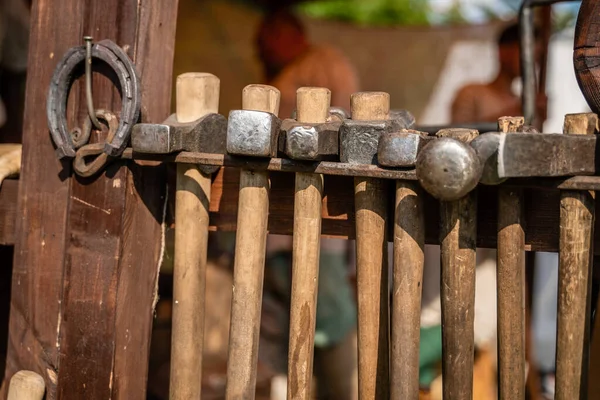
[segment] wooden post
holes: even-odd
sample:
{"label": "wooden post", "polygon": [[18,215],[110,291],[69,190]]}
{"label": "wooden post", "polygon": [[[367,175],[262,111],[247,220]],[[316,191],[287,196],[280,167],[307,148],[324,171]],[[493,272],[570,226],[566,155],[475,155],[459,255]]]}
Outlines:
{"label": "wooden post", "polygon": [[[209,205],[211,190],[211,176],[201,171],[198,166],[191,164],[177,164],[177,184],[175,218],[175,238],[173,280],[173,300],[170,385],[170,400],[201,399],[201,390],[202,357],[204,329],[205,284],[208,245]],[[176,109],[177,122],[184,123],[192,122],[210,113],[218,113],[220,81],[215,75],[204,73],[186,73],[177,77]]]}
{"label": "wooden post", "polygon": [[[254,399],[255,393],[261,313],[269,204],[269,178],[267,172],[260,171],[242,170],[240,176],[236,242],[234,267],[233,288],[227,374],[226,398],[230,400],[245,399]],[[278,115],[280,94],[276,88],[264,85],[252,85],[245,87],[242,96],[243,109],[268,112]]]}
{"label": "wooden post", "polygon": [[[33,1],[30,40],[24,125],[22,170],[20,182],[14,270],[13,274],[7,367],[0,397],[6,398],[9,379],[22,368],[33,371],[45,378],[47,399],[89,399],[96,398],[145,399],[149,345],[161,248],[166,176],[164,167],[143,167],[134,162],[118,162],[108,167],[107,172],[94,179],[80,179],[72,175],[70,164],[57,161],[49,135],[45,107],[50,79],[57,64],[70,47],[82,45],[82,34],[92,34],[96,40],[111,39],[124,48],[135,63],[141,80],[142,122],[162,122],[169,114],[177,3],[154,0],[64,0],[59,3],[51,0]],[[94,107],[117,111],[120,106],[119,91],[102,72],[102,63],[94,63]],[[67,116],[70,128],[79,125],[87,115],[83,81],[81,77],[72,87]]]}
{"label": "wooden post", "polygon": [[[591,299],[591,279],[593,227],[595,215],[594,193],[586,191],[563,191],[561,195],[560,218],[560,234],[557,331],[556,380],[555,399],[560,400],[586,398],[587,392],[587,357],[589,338],[588,312],[590,308],[589,303]],[[565,116],[564,134],[596,134],[598,126],[598,117],[594,114],[573,114]]]}
{"label": "wooden post", "polygon": [[[297,172],[295,186],[292,279],[290,321],[288,362],[288,385],[287,398],[291,400],[312,400],[311,385],[312,380],[317,293],[318,285],[323,186],[323,175]],[[297,121],[303,123],[323,123],[327,121],[331,95],[330,90],[325,88],[300,88],[297,92]]]}
{"label": "wooden post", "polygon": [[[354,178],[355,196],[357,275],[358,327],[358,357],[359,399],[366,400],[387,398],[389,394],[389,300],[386,229],[387,201],[387,183],[371,178]],[[351,95],[351,111],[353,120],[385,120],[389,118],[390,97],[388,93],[378,92],[364,92]]]}
{"label": "wooden post", "polygon": [[472,398],[473,392],[475,284],[477,221],[477,208],[476,191],[458,200],[440,203],[441,219],[440,233],[441,249],[441,284],[442,348],[443,399],[448,400],[467,400]]}
{"label": "wooden post", "polygon": [[391,399],[419,399],[419,360],[421,303],[424,260],[425,229],[421,188],[416,183],[405,181],[396,181],[396,199],[394,233],[394,252],[392,321],[391,366]]}
{"label": "wooden post", "polygon": [[11,378],[9,387],[7,400],[42,400],[45,392],[45,383],[43,378],[38,374],[32,371],[23,370],[18,372]]}
{"label": "wooden post", "polygon": [[[497,289],[498,302],[497,307],[499,386],[500,400],[525,400],[525,253],[524,249],[525,237],[522,222],[522,191],[517,188],[508,188],[500,187],[499,191],[498,210]],[[518,132],[524,125],[524,117],[501,117],[498,122],[499,132],[512,133]]]}

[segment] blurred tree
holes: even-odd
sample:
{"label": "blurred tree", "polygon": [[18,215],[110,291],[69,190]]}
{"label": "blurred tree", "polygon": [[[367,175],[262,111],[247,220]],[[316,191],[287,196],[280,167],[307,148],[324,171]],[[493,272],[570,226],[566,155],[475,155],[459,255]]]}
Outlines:
{"label": "blurred tree", "polygon": [[319,18],[345,21],[361,25],[380,26],[405,25],[429,25],[429,21],[428,17],[430,10],[429,1],[416,0],[323,0],[321,1],[310,1],[299,5],[298,9],[305,14],[314,18]]}

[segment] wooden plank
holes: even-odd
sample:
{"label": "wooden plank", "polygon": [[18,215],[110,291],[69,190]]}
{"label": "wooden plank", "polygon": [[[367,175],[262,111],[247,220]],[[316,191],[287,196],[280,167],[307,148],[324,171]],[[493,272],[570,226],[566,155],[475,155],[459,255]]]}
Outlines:
{"label": "wooden plank", "polygon": [[[525,191],[525,212],[526,250],[554,252],[558,252],[558,227],[560,192],[554,189],[534,189]],[[335,177],[326,175],[322,230],[325,237],[349,238],[354,240],[354,204],[352,198],[352,177]],[[213,181],[211,204],[211,231],[232,231],[236,229],[239,182],[239,169],[226,167],[221,169]],[[291,235],[293,226],[293,180],[289,180],[288,173],[277,173],[270,173],[272,183],[270,207],[269,229],[271,233]],[[497,197],[497,187],[479,186],[478,191],[480,207],[478,207],[478,247],[495,248],[497,237],[496,221]],[[13,213],[16,206],[9,204],[15,201],[15,187],[9,187],[12,183],[8,181],[7,187],[0,190],[0,243],[13,244],[12,239],[14,234],[9,223],[2,225],[2,221],[10,221],[14,218],[3,213]],[[439,244],[438,232],[439,222],[439,207],[437,201],[425,194],[426,226],[426,244]],[[596,254],[600,254],[600,235],[594,247]],[[393,189],[391,185],[388,193],[393,201]],[[143,168],[156,169],[147,166]]]}
{"label": "wooden plank", "polygon": [[[171,75],[177,2],[161,2],[157,0],[62,1],[40,0],[34,3],[29,61],[34,66],[29,74],[25,116],[23,170],[19,198],[21,213],[18,223],[11,317],[11,339],[4,387],[14,372],[23,368],[31,369],[45,376],[49,399],[113,398],[144,399],[150,334],[160,251],[165,175],[165,167],[143,168],[116,163],[96,180],[71,178],[68,165],[61,165],[55,158],[51,143],[48,139],[45,113],[39,113],[39,104],[45,104],[49,80],[56,63],[68,48],[80,44],[82,34],[92,34],[97,39],[111,39],[126,50],[136,63],[143,87],[143,121],[161,121],[167,116],[170,100]],[[118,90],[106,76],[97,72],[94,65],[94,100],[96,108],[119,110],[121,101]],[[86,116],[83,86],[76,82],[71,91],[68,120],[73,127]]]}
{"label": "wooden plank", "polygon": [[[67,7],[40,0],[32,3],[31,26],[28,63],[36,66],[28,71],[23,130],[23,153],[18,205],[21,211],[16,219],[15,248],[6,371],[0,396],[5,399],[8,381],[17,370],[26,369],[39,373],[44,377],[48,388],[47,399],[54,399],[58,368],[60,312],[61,306],[66,222],[68,209],[69,183],[65,174],[61,174],[63,167],[54,154],[52,145],[48,138],[47,122],[44,113],[40,111],[40,105],[45,104],[48,86],[58,58],[68,50],[82,31],[82,14],[85,3],[73,1]],[[73,100],[69,108],[69,118],[73,115]]]}
{"label": "wooden plank", "polygon": [[4,181],[0,189],[0,245],[11,245],[15,243],[15,235],[17,211],[17,198],[19,186],[19,180],[10,179]]}
{"label": "wooden plank", "polygon": [[[167,181],[166,167],[130,164],[126,187],[136,189],[126,191],[125,218],[125,229],[129,234],[123,237],[122,256],[117,295],[115,346],[118,350],[115,356],[113,398],[122,399],[145,398],[148,363],[139,360],[148,360],[149,354],[158,274],[158,261],[160,257],[162,234],[166,188],[158,183]],[[139,23],[134,61],[141,78],[142,100],[142,120],[151,122],[162,121],[170,114],[172,62],[164,62],[173,59],[178,1],[145,0],[139,14]]]}

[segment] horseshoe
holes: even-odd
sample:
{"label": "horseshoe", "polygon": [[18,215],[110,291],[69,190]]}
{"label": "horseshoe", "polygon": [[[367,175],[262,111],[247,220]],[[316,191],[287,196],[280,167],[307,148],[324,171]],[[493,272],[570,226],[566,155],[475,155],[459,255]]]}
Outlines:
{"label": "horseshoe", "polygon": [[[120,156],[128,143],[133,125],[139,120],[141,105],[140,83],[134,65],[127,55],[120,47],[110,40],[103,40],[92,44],[92,58],[103,60],[118,76],[122,94],[122,106],[118,129],[113,138],[104,144],[103,152],[108,156]],[[59,159],[67,157],[72,158],[76,156],[76,145],[67,126],[66,111],[68,96],[72,84],[81,74],[76,72],[77,66],[84,62],[86,58],[85,46],[78,46],[70,49],[56,67],[50,85],[47,102],[47,114],[48,124],[53,142],[56,146],[56,154]],[[78,147],[82,143],[77,143]]]}
{"label": "horseshoe", "polygon": [[578,16],[575,33],[574,50],[573,58],[576,77],[580,88],[588,104],[594,113],[600,113],[600,2],[593,0],[583,0]]}

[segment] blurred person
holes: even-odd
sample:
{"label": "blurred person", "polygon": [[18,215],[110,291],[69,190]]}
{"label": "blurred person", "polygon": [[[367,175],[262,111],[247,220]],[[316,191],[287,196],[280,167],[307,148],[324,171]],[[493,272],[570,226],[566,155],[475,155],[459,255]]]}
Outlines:
{"label": "blurred person", "polygon": [[[485,84],[470,84],[459,90],[453,102],[451,111],[452,123],[496,122],[501,116],[516,116],[523,115],[521,95],[515,94],[513,88],[516,80],[521,78],[520,52],[519,41],[519,24],[513,24],[504,29],[498,39],[498,58],[499,70],[495,79]],[[538,93],[536,114],[543,122],[547,117],[547,100],[544,94]],[[539,61],[541,50],[537,40],[536,57]],[[539,37],[539,33],[536,29],[535,38]]]}
{"label": "blurred person", "polygon": [[[280,9],[267,14],[259,25],[256,40],[259,57],[264,69],[265,83],[278,88],[281,93],[279,117],[290,118],[296,106],[296,91],[301,87],[324,87],[331,90],[331,105],[350,110],[350,95],[359,91],[357,74],[347,58],[337,49],[331,46],[310,44],[301,21],[289,11]],[[314,371],[317,378],[318,399],[351,399],[355,390],[353,375],[356,368],[354,332],[356,325],[356,307],[349,276],[346,241],[322,238],[321,245],[316,322]],[[259,350],[261,359],[268,359],[283,375],[287,370],[287,354],[290,301],[292,254],[292,236],[269,235],[268,239],[264,289],[263,314],[261,325],[261,342]]]}

